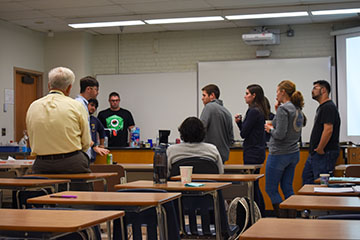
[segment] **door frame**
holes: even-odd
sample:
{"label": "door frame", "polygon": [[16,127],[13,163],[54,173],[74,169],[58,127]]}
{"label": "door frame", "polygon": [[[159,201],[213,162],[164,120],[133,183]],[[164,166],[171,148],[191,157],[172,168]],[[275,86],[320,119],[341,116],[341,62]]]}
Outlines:
{"label": "door frame", "polygon": [[39,80],[37,81],[36,88],[36,94],[37,98],[39,98],[43,96],[43,74],[45,73],[41,72],[27,69],[16,67],[14,67],[13,71],[14,95],[14,119],[13,123],[14,129],[14,134],[13,139],[15,139],[17,134],[16,121],[16,105],[17,107],[16,98],[17,87],[16,80],[16,76],[18,73],[31,75],[33,76],[37,76]]}

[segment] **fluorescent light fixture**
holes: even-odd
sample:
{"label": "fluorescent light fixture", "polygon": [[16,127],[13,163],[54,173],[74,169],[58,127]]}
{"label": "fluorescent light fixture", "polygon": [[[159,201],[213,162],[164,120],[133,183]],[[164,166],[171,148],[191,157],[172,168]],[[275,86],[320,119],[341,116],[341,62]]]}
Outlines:
{"label": "fluorescent light fixture", "polygon": [[103,22],[87,23],[83,23],[69,24],[67,25],[73,28],[96,28],[105,27],[124,26],[138,25],[142,25],[146,24],[142,21],[140,20],[132,20],[128,21],[124,21],[108,22]]}
{"label": "fluorescent light fixture", "polygon": [[197,17],[179,18],[161,19],[144,20],[148,24],[162,24],[181,23],[199,22],[216,21],[223,21],[224,19],[223,17],[219,16],[210,16],[206,17]]}
{"label": "fluorescent light fixture", "polygon": [[311,14],[316,16],[317,15],[327,15],[344,14],[349,14],[358,13],[360,12],[360,8],[356,8],[354,9],[344,9],[328,10],[323,10],[315,11],[311,11]]}
{"label": "fluorescent light fixture", "polygon": [[302,12],[292,12],[274,13],[255,14],[237,15],[225,16],[226,19],[231,20],[253,19],[272,18],[292,17],[308,16],[308,12],[304,11],[300,11]]}

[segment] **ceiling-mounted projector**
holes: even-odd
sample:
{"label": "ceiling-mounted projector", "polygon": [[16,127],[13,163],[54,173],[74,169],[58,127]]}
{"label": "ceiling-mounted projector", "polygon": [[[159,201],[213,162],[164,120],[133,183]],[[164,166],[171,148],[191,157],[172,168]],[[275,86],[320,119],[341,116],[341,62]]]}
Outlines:
{"label": "ceiling-mounted projector", "polygon": [[252,45],[270,45],[279,44],[280,42],[280,35],[275,33],[267,32],[264,32],[260,33],[254,33],[244,34],[243,33],[242,38],[245,43],[245,44]]}

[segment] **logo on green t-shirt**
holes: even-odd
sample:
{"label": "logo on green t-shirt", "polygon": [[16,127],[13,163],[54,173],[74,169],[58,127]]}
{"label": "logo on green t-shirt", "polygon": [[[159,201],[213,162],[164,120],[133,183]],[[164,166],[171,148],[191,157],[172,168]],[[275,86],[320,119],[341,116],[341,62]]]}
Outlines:
{"label": "logo on green t-shirt", "polygon": [[117,130],[123,130],[124,126],[124,120],[123,118],[116,115],[113,115],[107,118],[106,119],[107,128],[109,128]]}

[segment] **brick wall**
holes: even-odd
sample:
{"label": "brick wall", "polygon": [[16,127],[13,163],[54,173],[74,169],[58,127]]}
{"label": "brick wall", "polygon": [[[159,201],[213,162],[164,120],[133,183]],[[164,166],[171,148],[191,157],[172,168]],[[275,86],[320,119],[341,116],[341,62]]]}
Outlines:
{"label": "brick wall", "polygon": [[[93,74],[100,74],[136,73],[153,72],[169,72],[196,71],[198,61],[230,60],[254,59],[256,50],[262,46],[248,46],[242,41],[241,36],[244,33],[249,33],[252,28],[232,28],[228,29],[165,32],[130,34],[95,36],[94,43],[92,64]],[[295,37],[286,37],[287,26],[280,26],[268,27],[281,30],[281,41],[280,45],[267,46],[272,51],[271,58],[288,58],[309,57],[334,56],[334,39],[329,35],[332,28],[332,24],[309,24],[305,25],[293,25],[292,27],[295,31]]]}

